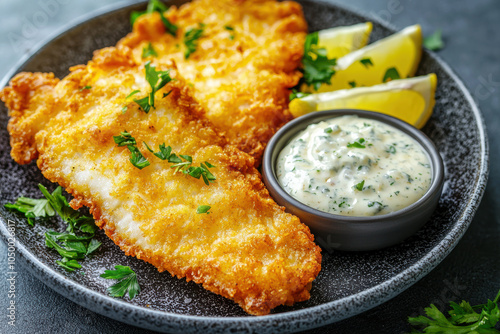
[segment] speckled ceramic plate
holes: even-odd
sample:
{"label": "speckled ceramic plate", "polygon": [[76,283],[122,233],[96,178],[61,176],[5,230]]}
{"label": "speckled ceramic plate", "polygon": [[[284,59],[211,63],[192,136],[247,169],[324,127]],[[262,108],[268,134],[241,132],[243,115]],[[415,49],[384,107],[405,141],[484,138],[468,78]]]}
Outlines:
{"label": "speckled ceramic plate", "polygon": [[[4,239],[8,238],[7,221],[12,221],[15,226],[17,254],[30,270],[46,284],[69,299],[96,312],[136,326],[162,331],[203,332],[208,333],[231,332],[275,333],[297,331],[328,324],[357,314],[382,303],[397,295],[428,273],[451,251],[465,232],[472,219],[483,193],[488,173],[488,151],[484,124],[481,115],[467,90],[450,68],[434,55],[424,51],[418,75],[436,72],[439,79],[435,112],[423,131],[437,144],[446,166],[446,183],[438,208],[428,223],[415,235],[400,245],[378,251],[357,253],[337,252],[323,255],[322,271],[314,282],[310,300],[291,307],[278,307],[271,315],[260,317],[248,316],[233,302],[205,290],[201,286],[171,277],[168,273],[160,273],[151,265],[127,256],[102,233],[97,237],[104,243],[96,255],[82,262],[83,270],[68,274],[54,263],[60,256],[44,246],[43,232],[48,228],[63,229],[62,225],[56,220],[30,227],[24,218],[0,207],[0,230]],[[59,77],[66,75],[70,66],[86,62],[91,56],[93,50],[112,45],[129,31],[129,12],[145,5],[123,5],[89,16],[79,24],[73,25],[38,49],[32,56],[12,71],[3,84],[15,73],[21,71],[34,71],[53,72]],[[7,112],[3,104],[0,111],[0,204],[13,201],[21,195],[39,197],[38,183],[54,188],[41,174],[35,164],[20,166],[13,162],[9,155],[9,138],[6,130]],[[303,0],[304,11],[312,31],[339,25],[346,25],[367,21],[367,17],[328,3]],[[107,296],[106,289],[110,282],[99,277],[104,270],[112,268],[115,264],[129,265],[138,273],[142,291],[133,301],[114,299]],[[372,40],[386,36],[395,30],[371,18],[374,25]]]}

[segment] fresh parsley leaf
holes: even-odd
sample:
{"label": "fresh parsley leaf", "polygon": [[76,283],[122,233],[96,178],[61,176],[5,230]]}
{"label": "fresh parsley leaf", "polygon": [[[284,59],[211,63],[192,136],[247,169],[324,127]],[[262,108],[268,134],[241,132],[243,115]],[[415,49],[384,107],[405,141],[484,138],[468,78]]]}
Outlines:
{"label": "fresh parsley leaf", "polygon": [[130,158],[131,159],[129,159],[133,166],[134,166],[139,169],[142,169],[150,165],[150,163],[142,154],[137,147],[132,145],[128,145],[127,147],[131,153]]}
{"label": "fresh parsley leaf", "polygon": [[211,209],[211,206],[207,205],[200,205],[197,209],[197,214],[208,214],[211,212],[207,212]]}
{"label": "fresh parsley leaf", "polygon": [[151,65],[151,61],[145,62],[145,77],[151,88],[150,95],[141,99],[134,99],[134,102],[136,102],[144,112],[148,113],[151,108],[155,108],[155,93],[165,86],[168,83],[173,80],[170,76],[170,70],[164,71],[156,71],[155,66]]}
{"label": "fresh parsley leaf", "polygon": [[386,151],[388,153],[394,154],[396,153],[396,149],[393,145],[389,145],[389,146]]}
{"label": "fresh parsley leaf", "polygon": [[383,80],[384,83],[391,80],[395,80],[400,79],[400,77],[399,73],[395,67],[394,67],[387,69],[387,70],[384,75]]}
{"label": "fresh parsley leaf", "polygon": [[[62,189],[59,185],[51,194],[43,185],[39,184],[39,188],[46,199],[33,199],[24,197],[20,197],[15,204],[11,204],[5,205],[9,208],[13,208],[25,214],[30,222],[30,218],[37,217],[45,217],[54,216],[56,212],[68,225],[65,233],[50,231],[45,232],[45,243],[47,247],[55,250],[64,258],[60,261],[55,262],[68,271],[72,271],[76,268],[81,268],[81,265],[75,260],[82,259],[89,253],[95,251],[101,244],[96,240],[92,239],[97,228],[92,217],[86,216],[70,207],[66,199],[62,194]],[[86,235],[76,235],[77,230]]]}
{"label": "fresh parsley leaf", "polygon": [[85,86],[81,88],[80,87],[80,91],[87,90],[89,90],[93,87],[88,85],[86,86]]}
{"label": "fresh parsley leaf", "polygon": [[122,298],[128,290],[130,300],[133,299],[140,291],[140,287],[137,278],[136,273],[128,266],[115,265],[115,270],[107,270],[99,276],[106,279],[114,279],[119,281],[107,289],[110,295],[110,296]]}
{"label": "fresh parsley leaf", "polygon": [[125,130],[126,131],[121,132],[119,136],[113,136],[114,141],[119,147],[123,146],[132,145],[136,145],[136,141],[134,137],[132,137],[132,135]]}
{"label": "fresh parsley leaf", "polygon": [[158,0],[150,0],[147,7],[147,11],[134,11],[131,13],[130,20],[132,27],[137,19],[137,18],[145,14],[149,14],[155,12],[155,11],[159,13],[163,24],[165,28],[167,33],[168,33],[175,37],[178,29],[176,25],[171,23],[163,14],[164,12],[168,10],[168,7]]}
{"label": "fresh parsley leaf", "polygon": [[191,56],[190,55],[196,51],[198,44],[198,39],[202,37],[204,30],[204,25],[200,24],[198,28],[191,28],[186,31],[184,37],[184,44],[186,47],[186,49],[184,53],[184,58],[187,59]]}
{"label": "fresh parsley leaf", "polygon": [[176,37],[178,28],[175,24],[171,23],[161,12],[160,16],[163,24],[165,28],[167,33],[168,33],[174,37]]}
{"label": "fresh parsley leaf", "polygon": [[68,271],[72,272],[73,271],[76,269],[80,269],[82,266],[75,260],[69,260],[68,258],[64,258],[60,261],[56,261],[57,264],[62,267]]}
{"label": "fresh parsley leaf", "polygon": [[213,165],[206,161],[205,162],[206,166],[210,168],[214,168],[217,167]]}
{"label": "fresh parsley leaf", "polygon": [[317,47],[319,38],[318,37],[318,32],[315,32],[307,35],[305,43],[304,54],[302,61],[303,67],[303,81],[306,85],[311,86],[316,90],[318,90],[322,83],[331,84],[331,79],[335,72],[334,66],[336,65],[336,59],[328,59],[326,49]]}
{"label": "fresh parsley leaf", "polygon": [[437,51],[443,48],[444,48],[444,43],[442,39],[442,31],[439,29],[429,36],[424,38],[423,43],[424,47],[432,51]]}
{"label": "fresh parsley leaf", "polygon": [[149,42],[148,46],[143,48],[141,57],[143,58],[143,59],[151,56],[153,57],[157,57],[158,55],[154,48],[153,47],[151,42]]}
{"label": "fresh parsley leaf", "polygon": [[[170,160],[170,159],[172,155],[171,153],[172,149],[170,146],[165,147],[165,143],[164,143],[159,146],[159,152],[154,153],[157,157],[163,160]],[[176,159],[175,161],[177,161]]]}
{"label": "fresh parsley leaf", "polygon": [[72,219],[76,219],[82,215],[79,212],[71,208],[68,203],[66,199],[62,194],[62,187],[58,186],[51,195],[48,191],[43,185],[39,184],[38,186],[42,193],[46,198],[49,202],[51,206],[59,215],[65,222],[67,222]]}
{"label": "fresh parsley leaf", "polygon": [[292,91],[289,96],[289,101],[291,101],[297,98],[300,98],[298,99],[305,97],[312,94],[308,93],[306,93],[295,90],[297,89],[292,89]]}
{"label": "fresh parsley leaf", "polygon": [[366,142],[364,138],[360,138],[360,139],[352,143],[348,143],[347,146],[349,148],[363,148],[367,147],[363,144],[366,143]]}
{"label": "fresh parsley leaf", "polygon": [[135,90],[133,91],[128,95],[127,96],[125,99],[126,100],[138,93],[141,91],[139,90]]}
{"label": "fresh parsley leaf", "polygon": [[101,246],[101,242],[97,241],[96,239],[92,239],[89,244],[87,248],[86,255],[89,255],[94,252]]}
{"label": "fresh parsley leaf", "polygon": [[356,86],[356,82],[354,81],[349,82],[347,83],[352,87],[350,88],[355,88]]}
{"label": "fresh parsley leaf", "polygon": [[8,203],[4,205],[7,209],[16,210],[24,214],[28,221],[29,225],[33,226],[32,218],[39,217],[51,217],[55,215],[55,211],[54,210],[47,199],[35,199],[24,197],[19,197],[14,204]]}
{"label": "fresh parsley leaf", "polygon": [[[493,301],[489,300],[486,304],[471,306],[468,302],[463,301],[459,304],[450,301],[451,310],[447,312],[450,316],[446,317],[436,306],[432,304],[424,309],[426,316],[409,317],[408,322],[413,326],[419,327],[426,333],[430,333],[463,334],[467,333],[488,334],[500,333],[495,327],[500,320],[500,311],[499,306],[500,290]],[[413,328],[411,333],[422,333]]]}
{"label": "fresh parsley leaf", "polygon": [[226,25],[225,24],[224,29],[225,29],[229,31],[234,31],[234,28],[230,26]]}
{"label": "fresh parsley leaf", "polygon": [[139,105],[140,109],[147,113],[149,112],[151,108],[150,102],[150,98],[151,97],[147,96],[141,99],[134,99],[134,103],[135,102]]}
{"label": "fresh parsley leaf", "polygon": [[362,191],[364,186],[365,181],[363,180],[354,186],[358,191]]}
{"label": "fresh parsley leaf", "polygon": [[58,244],[54,236],[46,231],[45,236],[45,243],[48,248],[55,249],[63,258],[65,257],[71,259],[80,259],[84,257],[85,252],[79,252],[75,249],[69,248],[71,249],[67,249]]}
{"label": "fresh parsley leaf", "polygon": [[371,66],[375,66],[374,65],[371,60],[371,58],[363,58],[365,59],[361,59],[360,62],[362,64],[367,68],[369,68],[370,64]]}

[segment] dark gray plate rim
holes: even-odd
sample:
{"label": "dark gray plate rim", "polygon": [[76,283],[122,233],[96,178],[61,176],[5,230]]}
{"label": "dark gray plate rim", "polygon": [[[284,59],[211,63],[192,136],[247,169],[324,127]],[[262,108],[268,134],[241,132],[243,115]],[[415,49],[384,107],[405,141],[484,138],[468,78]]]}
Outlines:
{"label": "dark gray plate rim", "polygon": [[[378,285],[351,296],[305,309],[264,316],[250,317],[224,317],[190,316],[159,311],[141,307],[98,293],[72,281],[43,263],[16,240],[15,242],[16,250],[29,271],[52,289],[80,305],[105,316],[139,327],[163,331],[193,331],[206,330],[212,332],[274,332],[295,331],[322,326],[351,317],[384,303],[402,292],[422,278],[438,265],[453,249],[466,231],[462,226],[469,227],[483,194],[488,175],[489,150],[484,120],[472,96],[456,73],[436,54],[423,50],[446,71],[459,87],[471,107],[478,126],[478,132],[482,143],[481,148],[480,172],[467,207],[448,234],[431,250],[422,258],[409,268]],[[52,41],[89,20],[127,7],[136,6],[137,2],[125,1],[117,4],[110,5],[81,17],[77,22],[70,22],[38,44],[13,67],[0,82],[0,88],[6,86],[11,77],[42,50]],[[380,19],[338,4],[320,0],[316,1],[321,3],[348,11],[395,31],[395,27]],[[0,216],[0,233],[5,242],[11,237],[5,217]]]}

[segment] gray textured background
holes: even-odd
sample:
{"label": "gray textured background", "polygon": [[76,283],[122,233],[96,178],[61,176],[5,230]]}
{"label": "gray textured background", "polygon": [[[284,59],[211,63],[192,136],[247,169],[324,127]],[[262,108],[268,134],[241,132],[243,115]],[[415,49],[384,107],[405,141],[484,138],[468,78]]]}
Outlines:
{"label": "gray textured background", "polygon": [[[500,129],[500,119],[497,115],[500,109],[500,0],[444,0],[440,1],[422,0],[339,0],[334,2],[383,18],[398,28],[417,23],[421,23],[425,35],[432,33],[435,29],[442,28],[446,46],[439,54],[457,72],[478,102],[487,124],[490,141],[490,179],[481,205],[469,230],[454,251],[431,273],[412,287],[389,302],[355,317],[307,333],[402,333],[409,330],[406,321],[406,316],[419,314],[427,304],[434,303],[442,309],[444,301],[466,299],[474,304],[481,303],[488,298],[493,298],[500,287],[500,198],[499,194],[500,178],[496,172],[500,167],[499,155],[500,139],[497,135]],[[16,296],[16,327],[8,326],[7,309],[8,304],[7,253],[5,245],[0,241],[0,333],[150,333],[143,330],[114,321],[80,307],[51,290],[22,268],[17,267]],[[89,12],[116,2],[112,0],[0,0],[0,78],[33,46],[68,23]]]}

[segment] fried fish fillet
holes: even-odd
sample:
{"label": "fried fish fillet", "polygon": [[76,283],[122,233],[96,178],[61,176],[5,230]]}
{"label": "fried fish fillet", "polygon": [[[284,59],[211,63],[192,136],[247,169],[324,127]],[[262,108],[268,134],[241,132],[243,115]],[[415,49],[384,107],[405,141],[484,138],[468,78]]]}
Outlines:
{"label": "fried fish fillet", "polygon": [[[172,7],[164,14],[170,22],[178,26],[176,38],[167,32],[158,12],[139,17],[134,25],[132,32],[117,44],[121,46],[131,48],[135,59],[141,62],[143,50],[151,45],[158,55],[157,62],[164,63],[174,59],[182,75],[194,88],[194,98],[206,109],[206,115],[221,134],[225,136],[230,143],[253,156],[258,166],[266,144],[277,129],[293,118],[288,109],[289,89],[296,85],[301,75],[297,69],[300,65],[307,28],[301,7],[298,3],[261,0],[196,0],[178,8]],[[184,34],[191,29],[203,29],[202,37],[196,41],[197,45],[195,52],[185,59],[186,46]]]}
{"label": "fried fish fillet", "polygon": [[[126,96],[134,90],[139,90],[138,96],[144,96],[152,91],[145,79],[144,64],[138,64],[126,49],[107,48],[97,52],[88,64],[73,67],[70,74],[60,81],[51,74],[35,73],[19,73],[0,94],[10,111],[9,131],[11,136],[13,158],[19,163],[27,163],[36,158],[38,166],[46,178],[63,186],[75,198],[70,202],[73,208],[88,206],[99,227],[127,254],[149,262],[161,271],[202,284],[204,288],[233,300],[252,315],[267,315],[275,306],[308,300],[312,282],[319,273],[321,261],[320,249],[314,242],[309,229],[294,216],[287,213],[271,199],[250,156],[228,144],[203,115],[203,110],[190,94],[191,89],[178,74],[174,64],[157,64],[157,70],[171,69],[171,75],[177,78],[155,94],[155,108],[146,115],[135,102],[127,103]],[[217,167],[210,169],[217,179],[208,185],[201,180],[173,170],[167,161],[160,160],[143,147],[143,141],[156,151],[160,144],[170,145],[175,153],[193,156],[193,166],[206,161]],[[152,164],[141,170],[130,164],[128,147],[118,147],[112,138],[126,129],[136,139],[139,149]],[[196,214],[199,205],[211,205],[210,214]],[[128,106],[126,113],[121,112],[124,105]]]}

